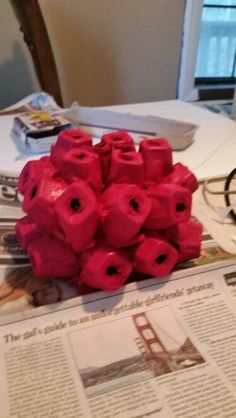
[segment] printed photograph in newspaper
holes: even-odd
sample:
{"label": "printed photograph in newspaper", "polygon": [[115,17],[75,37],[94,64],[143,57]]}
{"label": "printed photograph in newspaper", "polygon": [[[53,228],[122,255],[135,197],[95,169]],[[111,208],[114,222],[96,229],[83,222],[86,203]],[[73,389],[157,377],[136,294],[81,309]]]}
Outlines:
{"label": "printed photograph in newspaper", "polygon": [[155,377],[203,363],[204,359],[194,346],[177,320],[170,307],[166,306],[158,309],[133,315],[128,318],[109,322],[96,327],[92,327],[69,334],[69,341],[78,371],[82,380],[87,396],[91,397]]}

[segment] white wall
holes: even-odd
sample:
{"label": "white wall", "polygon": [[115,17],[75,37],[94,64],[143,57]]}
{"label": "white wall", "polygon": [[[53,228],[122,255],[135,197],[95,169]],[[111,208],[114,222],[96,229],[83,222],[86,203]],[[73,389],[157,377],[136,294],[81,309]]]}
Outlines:
{"label": "white wall", "polygon": [[[175,98],[178,72],[185,0],[39,0],[48,29],[56,60],[65,105],[70,105],[75,99],[84,105],[103,105],[151,101]],[[4,42],[1,47],[0,62],[0,107],[9,104],[30,93],[38,88],[29,53],[24,43],[15,18],[8,0],[0,0],[1,5],[0,24],[0,35]]]}

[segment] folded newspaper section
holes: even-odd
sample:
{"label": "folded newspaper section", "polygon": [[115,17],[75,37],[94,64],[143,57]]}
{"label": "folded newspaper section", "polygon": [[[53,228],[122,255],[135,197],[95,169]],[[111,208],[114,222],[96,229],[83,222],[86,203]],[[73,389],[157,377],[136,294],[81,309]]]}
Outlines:
{"label": "folded newspaper section", "polygon": [[81,106],[77,103],[73,103],[71,107],[66,109],[61,108],[56,104],[54,99],[45,93],[41,92],[30,96],[22,101],[18,107],[0,112],[2,116],[17,113],[13,124],[12,135],[21,152],[32,153],[48,152],[51,146],[55,141],[55,136],[61,130],[73,125],[90,134],[96,138],[106,133],[119,130],[126,130],[134,137],[136,144],[140,143],[141,138],[164,137],[168,138],[173,150],[181,150],[187,147],[193,142],[195,133],[198,128],[196,124],[165,118],[159,116],[143,115],[124,113],[113,110],[106,110],[99,108],[85,107]]}
{"label": "folded newspaper section", "polygon": [[181,150],[190,145],[193,141],[195,132],[198,128],[198,125],[157,116],[145,116],[119,112],[112,110],[105,110],[97,108],[77,106],[75,104],[68,113],[64,113],[70,118],[70,112],[73,120],[79,122],[80,128],[92,135],[99,137],[106,132],[120,130],[120,129],[128,131],[134,138],[136,143],[140,143],[141,138],[146,137],[167,137],[174,151],[175,150]]}
{"label": "folded newspaper section", "polygon": [[158,283],[154,280],[127,285],[125,292],[108,295],[100,292],[83,298],[76,298],[51,307],[28,311],[19,316],[4,318],[0,327],[0,400],[2,417],[24,416],[24,418],[53,416],[78,417],[133,417],[152,416],[164,418],[236,417],[235,365],[236,333],[236,263],[231,261],[227,266],[212,264],[206,271],[197,269],[175,273],[170,281]]}

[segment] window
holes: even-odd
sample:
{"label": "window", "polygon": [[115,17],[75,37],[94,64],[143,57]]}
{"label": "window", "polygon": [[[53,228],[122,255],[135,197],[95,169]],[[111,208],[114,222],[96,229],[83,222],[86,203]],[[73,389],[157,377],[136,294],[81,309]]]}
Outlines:
{"label": "window", "polygon": [[235,83],[236,69],[236,0],[205,0],[203,5],[198,52],[195,79],[196,84]]}
{"label": "window", "polygon": [[178,91],[178,97],[184,100],[191,101],[201,99],[219,99],[223,98],[227,99],[233,96],[233,89],[236,79],[236,0],[187,0],[186,6],[183,37],[183,44]]}

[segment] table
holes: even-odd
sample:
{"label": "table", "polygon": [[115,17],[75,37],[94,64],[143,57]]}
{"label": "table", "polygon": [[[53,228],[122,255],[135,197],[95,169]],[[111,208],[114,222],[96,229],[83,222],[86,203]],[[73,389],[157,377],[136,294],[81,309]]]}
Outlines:
{"label": "table", "polygon": [[[179,100],[133,104],[107,107],[108,109],[142,115],[151,115],[176,119],[197,124],[199,127],[195,135],[193,144],[184,150],[173,152],[174,162],[180,161],[189,167],[200,180],[204,178],[219,177],[226,175],[236,166],[236,122],[223,116],[198,107],[192,104],[186,103]],[[0,157],[0,163],[1,173],[14,176],[18,175],[25,163],[30,159],[38,158],[38,156],[20,156],[18,151],[10,136],[11,129],[13,120],[13,116],[6,116],[1,126]]]}

